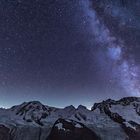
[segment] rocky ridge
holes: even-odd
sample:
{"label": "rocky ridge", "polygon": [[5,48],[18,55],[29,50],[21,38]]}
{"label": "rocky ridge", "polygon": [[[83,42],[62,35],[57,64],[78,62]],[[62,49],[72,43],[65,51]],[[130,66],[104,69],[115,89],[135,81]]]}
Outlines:
{"label": "rocky ridge", "polygon": [[0,139],[3,140],[54,140],[58,138],[57,140],[73,139],[74,140],[85,140],[87,137],[92,140],[92,139],[96,140],[97,139],[110,140],[114,139],[118,140],[138,140],[140,137],[140,98],[134,97],[127,97],[116,101],[111,99],[106,100],[99,103],[95,103],[90,111],[85,107],[81,105],[76,108],[74,106],[70,106],[63,108],[58,108],[50,107],[41,103],[37,101],[25,102],[23,104],[11,107],[10,109],[0,109]]}

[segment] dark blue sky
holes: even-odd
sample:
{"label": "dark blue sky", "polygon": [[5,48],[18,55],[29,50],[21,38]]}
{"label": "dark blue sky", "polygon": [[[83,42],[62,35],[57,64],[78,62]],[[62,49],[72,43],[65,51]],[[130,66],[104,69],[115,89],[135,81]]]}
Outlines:
{"label": "dark blue sky", "polygon": [[137,8],[139,3],[134,4],[126,3],[126,5],[120,3],[110,3],[109,10],[103,11],[107,8],[107,3],[101,5],[101,1],[97,2],[94,0],[90,4],[89,0],[24,0],[1,0],[0,3],[0,71],[0,106],[8,106],[29,100],[39,100],[46,104],[62,107],[71,104],[75,105],[82,104],[89,106],[93,104],[93,102],[107,98],[119,98],[125,96],[139,96],[139,69],[140,59],[139,55],[140,51],[139,47],[140,43],[139,38],[140,37],[139,12]]}

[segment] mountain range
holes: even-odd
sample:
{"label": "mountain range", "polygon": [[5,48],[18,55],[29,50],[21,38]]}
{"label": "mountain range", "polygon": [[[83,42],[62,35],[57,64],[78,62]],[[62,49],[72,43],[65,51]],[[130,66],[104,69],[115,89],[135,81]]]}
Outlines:
{"label": "mountain range", "polygon": [[8,109],[0,108],[0,140],[140,140],[140,97],[126,97],[116,101],[111,99],[106,100],[99,103],[95,103],[90,110],[84,106],[80,105],[76,108],[72,105],[64,108],[60,108],[52,107],[44,105],[38,101],[25,102],[19,105],[14,106]]}

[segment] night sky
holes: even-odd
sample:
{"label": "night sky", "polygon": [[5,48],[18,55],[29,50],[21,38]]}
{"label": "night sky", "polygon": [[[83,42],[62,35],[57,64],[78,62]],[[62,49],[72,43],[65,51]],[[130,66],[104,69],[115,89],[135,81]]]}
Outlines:
{"label": "night sky", "polygon": [[8,107],[12,105],[18,104],[24,101],[34,100],[38,100],[45,104],[60,107],[72,104],[76,106],[80,104],[86,105],[88,107],[92,105],[93,103],[104,99],[111,98],[115,99],[127,96],[140,96],[140,14],[140,1],[136,0],[132,1],[120,0],[109,1],[103,2],[95,0],[1,0],[0,3],[0,106]]}

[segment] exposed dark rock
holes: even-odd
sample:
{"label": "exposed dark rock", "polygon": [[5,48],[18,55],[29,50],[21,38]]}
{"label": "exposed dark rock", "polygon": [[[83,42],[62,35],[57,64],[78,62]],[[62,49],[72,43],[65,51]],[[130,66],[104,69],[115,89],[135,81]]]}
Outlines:
{"label": "exposed dark rock", "polygon": [[[91,111],[85,108],[84,106],[80,105],[77,109],[72,106],[69,106],[63,109],[56,109],[51,107],[43,106],[38,102],[34,102],[24,103],[18,106],[13,107],[10,109],[1,109],[2,119],[0,120],[4,120],[8,119],[6,125],[0,125],[0,140],[95,140],[104,139],[106,136],[105,140],[111,139],[128,140],[139,140],[140,136],[140,126],[139,122],[140,104],[140,98],[129,97],[127,98],[123,98],[117,101],[109,99],[105,101],[97,103],[93,106]],[[127,119],[126,115],[131,115],[131,111],[129,114],[129,107],[132,112],[132,117]],[[48,114],[48,109],[52,109],[52,113]],[[18,116],[15,114],[19,111],[21,111],[21,115],[19,112]],[[120,111],[125,111],[126,107],[126,114]],[[116,107],[116,112],[114,111]],[[61,119],[57,119],[61,117]],[[49,120],[47,123],[47,119]],[[4,124],[4,122],[1,123]]]}
{"label": "exposed dark rock", "polygon": [[[92,106],[92,111],[93,111],[98,108],[100,109],[100,112],[104,113],[109,116],[112,120],[120,124],[123,129],[128,136],[129,138],[129,140],[139,140],[140,138],[140,125],[132,121],[127,122],[130,125],[126,125],[126,121],[123,117],[124,116],[121,116],[117,113],[111,112],[110,108],[111,108],[112,105],[118,105],[127,106],[131,104],[133,105],[135,110],[138,115],[139,115],[140,110],[138,109],[140,108],[138,103],[136,103],[140,101],[140,99],[136,97],[126,97],[121,99],[117,101],[116,101],[109,99],[100,103],[95,103],[93,107]],[[133,127],[130,127],[131,126]]]}
{"label": "exposed dark rock", "polygon": [[[67,121],[62,119],[58,119],[60,120],[57,120],[53,127],[51,132],[47,140],[99,140],[101,139],[97,136],[98,135],[86,127],[82,124],[71,120]],[[60,125],[63,127],[61,128],[57,127]],[[81,127],[76,127],[76,125],[80,126]]]}
{"label": "exposed dark rock", "polygon": [[5,125],[0,125],[0,140],[12,140],[11,136],[10,135],[10,129],[4,126]]}
{"label": "exposed dark rock", "polygon": [[130,127],[125,126],[127,125],[122,125],[122,127],[126,133],[129,137],[130,140],[140,140],[140,125],[132,121],[128,122],[136,129],[134,129]]}

